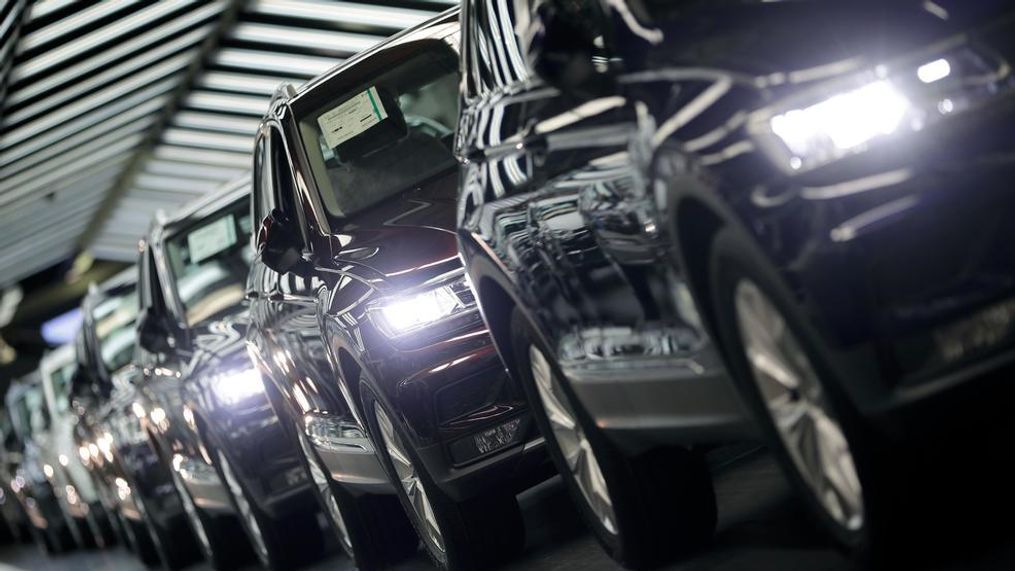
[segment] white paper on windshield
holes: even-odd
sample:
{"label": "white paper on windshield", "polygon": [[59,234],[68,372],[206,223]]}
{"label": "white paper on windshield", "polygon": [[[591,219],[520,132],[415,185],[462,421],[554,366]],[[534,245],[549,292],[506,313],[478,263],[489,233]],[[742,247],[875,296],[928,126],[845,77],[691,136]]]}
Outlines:
{"label": "white paper on windshield", "polygon": [[380,122],[388,116],[374,86],[369,89],[356,95],[318,117],[318,123],[327,144],[330,148],[335,148],[344,142],[364,132]]}
{"label": "white paper on windshield", "polygon": [[197,263],[227,249],[236,243],[237,239],[234,216],[230,214],[220,219],[191,232],[187,237],[191,263]]}

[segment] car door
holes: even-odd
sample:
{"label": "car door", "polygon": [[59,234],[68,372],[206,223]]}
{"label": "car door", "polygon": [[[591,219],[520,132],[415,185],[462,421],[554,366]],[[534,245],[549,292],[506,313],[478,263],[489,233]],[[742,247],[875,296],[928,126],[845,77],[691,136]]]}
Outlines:
{"label": "car door", "polygon": [[[314,271],[301,276],[296,272],[279,273],[266,266],[259,253],[255,253],[247,288],[252,301],[251,314],[255,326],[251,330],[250,340],[259,366],[268,373],[282,399],[273,403],[284,422],[297,421],[302,426],[307,417],[346,419],[348,409],[339,392],[320,329],[318,297],[325,285]],[[274,209],[279,209],[296,221],[302,220],[303,212],[295,192],[293,170],[279,126],[269,125],[260,130],[255,153],[254,218],[261,221]],[[306,232],[302,232],[305,258],[311,254]]]}

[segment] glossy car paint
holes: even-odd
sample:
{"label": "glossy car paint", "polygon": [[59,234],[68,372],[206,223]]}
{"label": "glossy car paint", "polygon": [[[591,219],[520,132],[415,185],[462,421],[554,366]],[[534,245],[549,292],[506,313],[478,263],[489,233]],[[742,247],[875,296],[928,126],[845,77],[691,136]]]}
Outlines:
{"label": "glossy car paint", "polygon": [[172,334],[167,347],[160,350],[141,348],[138,354],[143,380],[139,387],[146,416],[145,427],[165,466],[178,472],[197,506],[215,513],[234,513],[225,486],[215,471],[209,446],[226,454],[234,470],[261,509],[273,516],[291,512],[309,505],[308,488],[296,449],[288,444],[286,433],[263,391],[237,403],[223,403],[212,386],[220,376],[252,371],[244,340],[249,322],[247,306],[239,289],[237,300],[226,300],[213,317],[193,325],[188,324],[166,250],[166,242],[172,235],[192,228],[224,210],[249,211],[250,181],[246,179],[230,184],[171,219],[154,224],[140,258],[142,302],[149,319],[162,319]]}
{"label": "glossy car paint", "polygon": [[[416,43],[439,41],[457,50],[457,14],[449,13],[359,55],[297,91],[287,88],[280,90],[260,130],[255,155],[255,182],[263,168],[291,177],[294,197],[285,196],[287,212],[299,223],[305,244],[304,257],[313,267],[302,276],[292,271],[279,276],[256,256],[248,285],[253,297],[250,348],[280,394],[285,411],[304,426],[324,426],[335,437],[321,438],[307,432],[335,480],[354,488],[391,493],[392,488],[376,460],[362,419],[360,383],[365,383],[394,410],[435,481],[454,499],[464,499],[496,486],[525,486],[519,476],[544,465],[543,451],[525,444],[535,438],[521,397],[510,384],[476,311],[395,339],[382,332],[370,314],[384,297],[418,291],[461,277],[454,232],[454,199],[458,175],[453,169],[418,188],[381,203],[339,224],[325,213],[298,138],[294,116],[301,117],[349,84],[383,68],[386,60],[400,61]],[[457,466],[451,460],[448,445],[517,418],[522,420],[518,444]],[[271,184],[255,184],[255,220],[268,215],[266,204],[274,204]],[[436,412],[442,389],[450,402],[442,418]]]}
{"label": "glossy car paint", "polygon": [[[506,46],[519,56],[498,69],[512,84],[483,94],[462,119],[476,138],[465,141],[467,191],[461,205],[463,250],[486,308],[484,277],[500,284],[542,327],[567,364],[569,331],[606,309],[586,282],[598,275],[587,242],[610,261],[599,263],[616,275],[640,256],[610,254],[637,244],[676,244],[659,267],[675,268],[703,310],[700,323],[710,326],[709,245],[718,230],[730,226],[749,238],[795,300],[796,310],[814,329],[822,356],[833,365],[856,409],[897,434],[903,427],[889,414],[990,371],[1004,370],[1012,360],[1011,301],[1015,288],[1015,259],[1011,255],[1013,196],[1008,190],[1011,114],[1013,41],[1010,7],[1004,2],[766,2],[663,3],[615,2],[579,26],[604,33],[613,72],[604,74],[601,90],[583,94],[546,88],[523,64],[522,47]],[[771,116],[822,101],[858,85],[885,77],[913,98],[933,98],[935,105],[917,121],[846,156],[811,167],[795,165],[766,126]],[[935,87],[920,87],[918,68],[941,59],[952,61],[952,76]],[[645,307],[627,300],[613,305],[619,313]],[[576,259],[587,265],[582,273],[567,270]],[[493,3],[470,4],[494,13]],[[531,271],[546,264],[556,271]]]}
{"label": "glossy car paint", "polygon": [[[642,137],[652,137],[653,109],[638,100],[654,80],[619,82],[602,95],[582,96],[561,91],[544,83],[525,60],[523,46],[514,33],[501,40],[498,31],[522,29],[511,11],[492,1],[466,1],[463,55],[465,73],[458,145],[463,164],[458,211],[461,252],[491,332],[509,367],[515,366],[510,336],[512,311],[517,307],[543,338],[587,413],[619,444],[636,448],[654,444],[719,441],[749,435],[752,429],[694,301],[687,271],[671,262],[675,256],[669,223],[673,211],[650,177],[653,158]],[[604,22],[581,22],[592,27]]]}

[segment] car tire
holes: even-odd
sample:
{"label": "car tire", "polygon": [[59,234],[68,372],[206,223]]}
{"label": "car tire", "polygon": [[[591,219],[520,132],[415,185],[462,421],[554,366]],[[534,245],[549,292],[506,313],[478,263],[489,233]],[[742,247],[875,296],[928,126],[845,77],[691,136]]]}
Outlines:
{"label": "car tire", "polygon": [[[919,485],[920,477],[913,473],[914,459],[905,451],[884,443],[868,431],[840,387],[839,381],[813,340],[818,334],[794,308],[793,298],[774,271],[763,262],[765,256],[747,239],[732,228],[724,228],[716,237],[711,250],[710,278],[715,326],[728,366],[746,402],[765,433],[765,437],[793,488],[837,544],[865,566],[886,564],[902,553],[908,522],[913,523],[905,491]],[[763,371],[773,363],[779,368],[766,370],[783,371],[781,382]],[[819,451],[826,460],[830,454],[838,455],[838,461],[813,464]],[[808,452],[800,435],[808,435],[817,448]],[[796,446],[790,444],[792,429],[797,430]]]}
{"label": "car tire", "polygon": [[218,448],[211,447],[215,467],[224,483],[235,512],[259,563],[265,568],[277,571],[297,568],[317,557],[323,553],[323,538],[314,513],[298,513],[276,519],[263,512],[254,501],[233,467],[231,460]]}
{"label": "car tire", "polygon": [[524,546],[524,523],[514,493],[492,492],[487,495],[460,502],[453,500],[436,485],[409,441],[397,415],[377,396],[364,378],[360,383],[362,403],[371,437],[383,467],[394,485],[399,500],[431,560],[438,568],[446,570],[482,569],[494,567],[516,556]]}
{"label": "car tire", "polygon": [[369,571],[383,568],[406,559],[417,551],[419,541],[396,496],[390,495],[364,494],[356,496],[332,478],[304,431],[294,424],[293,429],[302,452],[301,457],[314,488],[315,496],[342,549],[361,571]]}
{"label": "car tire", "polygon": [[242,527],[237,519],[229,516],[214,516],[197,506],[178,472],[170,467],[174,485],[183,505],[188,524],[197,541],[201,554],[210,567],[219,571],[228,571],[239,568],[253,558],[253,553],[247,541]]}
{"label": "car tire", "polygon": [[611,558],[625,567],[634,568],[654,567],[686,555],[701,547],[711,539],[716,525],[717,510],[713,484],[706,462],[699,452],[679,447],[658,447],[634,456],[627,456],[608,439],[581,407],[567,384],[560,381],[563,377],[560,367],[517,307],[512,314],[512,342],[516,369],[531,406],[533,416],[547,444],[547,449],[582,517]]}

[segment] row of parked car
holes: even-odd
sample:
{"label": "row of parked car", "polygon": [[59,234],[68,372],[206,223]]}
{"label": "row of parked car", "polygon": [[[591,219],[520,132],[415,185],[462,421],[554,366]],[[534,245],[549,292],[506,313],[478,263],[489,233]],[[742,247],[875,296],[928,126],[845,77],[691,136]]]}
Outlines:
{"label": "row of parked car", "polygon": [[83,301],[84,324],[75,344],[47,356],[39,377],[16,384],[7,397],[11,435],[2,478],[46,543],[58,549],[79,536],[107,544],[117,529],[145,562],[178,568],[199,553],[217,568],[233,567],[252,554],[269,569],[296,566],[322,551],[319,512],[339,544],[363,570],[388,566],[422,549],[442,569],[486,568],[505,561],[525,543],[516,494],[557,473],[602,546],[619,564],[642,569],[672,561],[708,544],[717,522],[716,498],[704,451],[718,443],[757,438],[769,445],[811,513],[843,548],[870,562],[907,551],[950,493],[923,496],[944,472],[938,454],[1003,416],[1015,351],[1015,194],[1010,193],[1013,25],[1004,2],[697,3],[464,0],[463,6],[368,50],[300,88],[280,86],[254,140],[253,175],[151,226],[133,269],[93,289]]}

